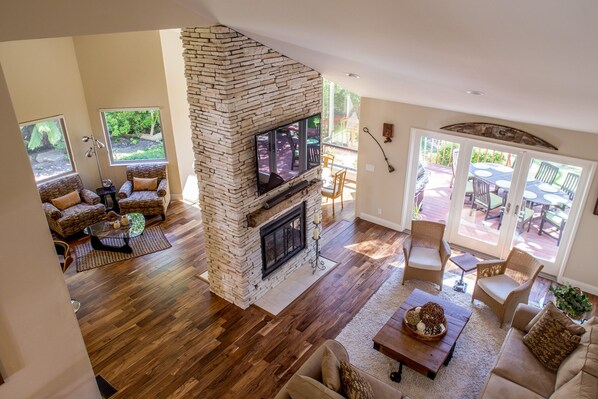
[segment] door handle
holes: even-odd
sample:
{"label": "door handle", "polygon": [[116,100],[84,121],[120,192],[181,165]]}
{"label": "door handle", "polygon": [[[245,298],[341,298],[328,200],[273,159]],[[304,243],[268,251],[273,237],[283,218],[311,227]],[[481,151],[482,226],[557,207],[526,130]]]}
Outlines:
{"label": "door handle", "polygon": [[511,207],[511,203],[508,203],[506,207],[506,213],[507,215],[510,211]]}
{"label": "door handle", "polygon": [[514,214],[518,217],[519,215],[519,205],[516,205]]}

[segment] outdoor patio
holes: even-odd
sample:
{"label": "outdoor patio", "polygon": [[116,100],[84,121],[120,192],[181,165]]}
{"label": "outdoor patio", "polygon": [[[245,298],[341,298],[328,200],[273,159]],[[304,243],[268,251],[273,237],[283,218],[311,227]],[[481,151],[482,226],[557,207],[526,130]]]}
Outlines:
{"label": "outdoor patio", "polygon": [[[424,198],[420,212],[421,220],[439,221],[446,222],[448,218],[452,188],[449,187],[452,177],[452,167],[431,163],[424,167],[430,172],[429,179],[424,191]],[[518,227],[515,237],[515,246],[530,253],[539,258],[553,261],[558,251],[557,240],[544,234],[538,235],[541,218],[540,207],[536,207],[529,232],[527,232],[527,224],[524,230]],[[460,233],[472,237],[485,241],[494,242],[498,239],[498,232],[499,218],[484,220],[485,213],[480,210],[471,212],[471,203],[469,198],[465,198],[461,218]],[[558,234],[545,225],[544,230],[552,233],[556,238]],[[492,215],[497,215],[499,211],[494,211]]]}

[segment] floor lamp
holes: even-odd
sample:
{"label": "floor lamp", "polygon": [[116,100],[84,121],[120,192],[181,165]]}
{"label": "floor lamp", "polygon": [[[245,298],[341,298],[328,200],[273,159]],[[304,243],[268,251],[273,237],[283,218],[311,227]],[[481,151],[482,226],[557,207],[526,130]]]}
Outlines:
{"label": "floor lamp", "polygon": [[82,141],[86,143],[92,141],[90,146],[85,153],[85,156],[88,158],[95,156],[97,168],[98,168],[98,172],[101,183],[101,187],[108,188],[112,186],[112,181],[109,179],[104,180],[102,177],[97,150],[100,149],[105,148],[105,144],[95,138],[92,133],[92,135],[88,136],[87,135],[82,137]]}

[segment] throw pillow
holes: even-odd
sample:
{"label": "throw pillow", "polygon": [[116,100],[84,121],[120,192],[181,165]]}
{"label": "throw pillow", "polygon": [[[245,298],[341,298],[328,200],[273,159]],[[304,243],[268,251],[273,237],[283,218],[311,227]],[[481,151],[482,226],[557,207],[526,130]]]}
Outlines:
{"label": "throw pillow", "polygon": [[371,386],[359,373],[352,365],[344,361],[340,361],[340,373],[343,391],[344,391],[348,399],[374,399],[374,394]]}
{"label": "throw pillow", "polygon": [[64,210],[81,202],[81,199],[78,191],[76,190],[65,195],[51,200],[53,205],[60,210]]}
{"label": "throw pillow", "polygon": [[575,377],[558,389],[550,396],[550,399],[569,399],[573,398],[588,399],[592,399],[596,398],[596,394],[598,391],[598,378],[590,374],[583,371],[580,371]]}
{"label": "throw pillow", "polygon": [[157,178],[140,178],[134,177],[133,180],[133,191],[152,191],[156,190],[158,185]]}
{"label": "throw pillow", "polygon": [[336,392],[340,392],[341,388],[340,370],[339,372],[340,365],[339,361],[334,353],[327,347],[325,347],[323,352],[321,368],[322,368],[322,381],[324,385]]}
{"label": "throw pillow", "polygon": [[522,339],[524,343],[544,366],[551,370],[556,371],[562,362],[580,343],[580,335],[576,335],[565,325],[561,321],[554,317],[553,313],[549,309]]}
{"label": "throw pillow", "polygon": [[303,375],[294,375],[289,381],[286,387],[287,392],[292,399],[311,399],[315,398],[330,399],[344,399],[344,397],[336,392],[333,391],[314,379]]}

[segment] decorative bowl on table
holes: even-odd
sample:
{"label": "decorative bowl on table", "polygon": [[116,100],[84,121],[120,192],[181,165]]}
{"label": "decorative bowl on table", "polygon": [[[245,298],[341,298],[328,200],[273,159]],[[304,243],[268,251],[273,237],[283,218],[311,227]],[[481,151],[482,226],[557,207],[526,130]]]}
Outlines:
{"label": "decorative bowl on table", "polygon": [[429,302],[420,307],[414,307],[406,311],[403,320],[406,330],[418,339],[425,341],[432,341],[441,339],[447,333],[447,324],[443,308],[438,304],[433,302]]}

